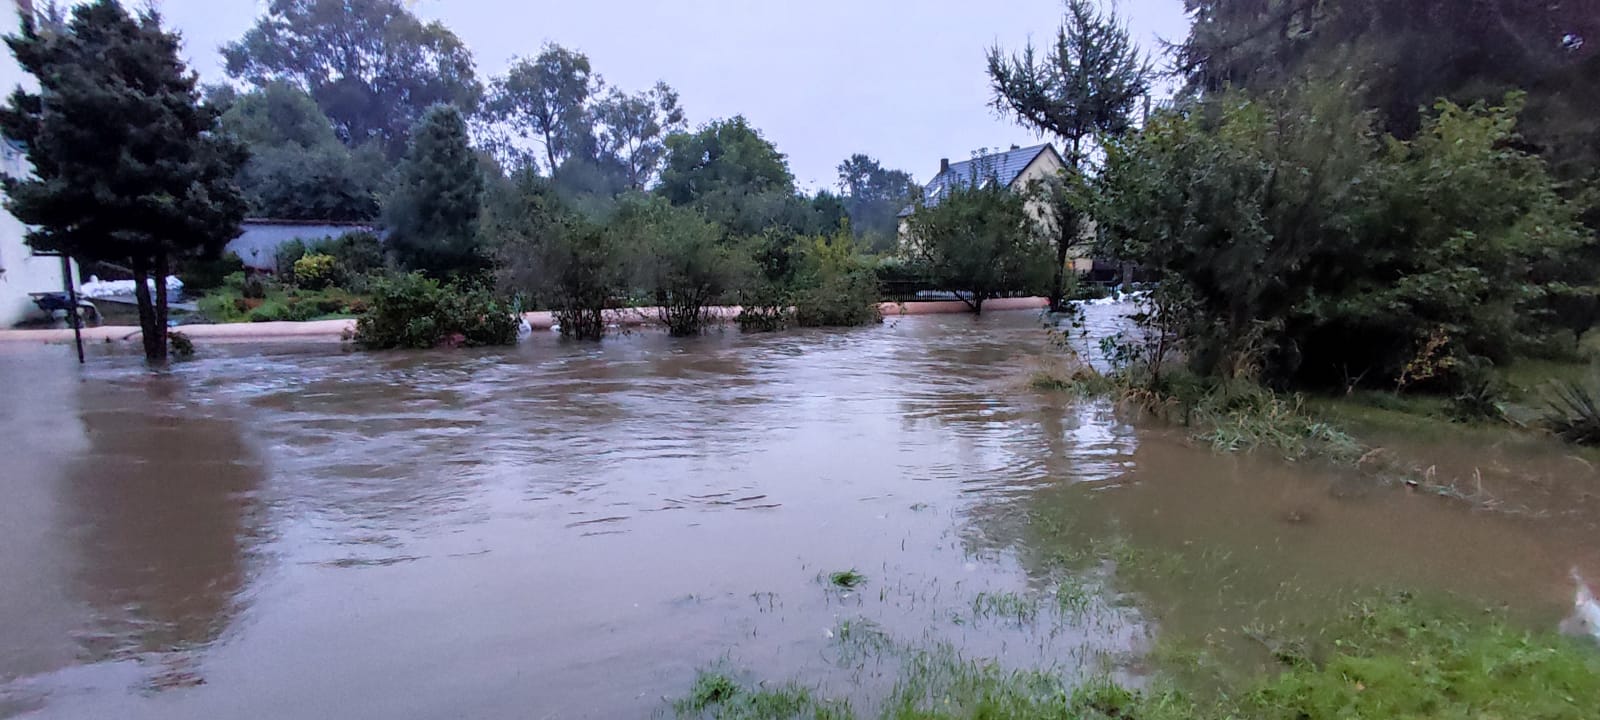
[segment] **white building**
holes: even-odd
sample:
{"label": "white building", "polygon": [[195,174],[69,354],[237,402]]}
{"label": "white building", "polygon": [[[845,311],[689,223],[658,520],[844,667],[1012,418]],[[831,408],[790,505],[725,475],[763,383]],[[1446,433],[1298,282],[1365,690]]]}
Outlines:
{"label": "white building", "polygon": [[[25,227],[12,215],[0,208],[0,328],[8,328],[29,317],[41,314],[28,295],[34,292],[63,291],[63,278],[60,257],[36,256],[24,241]],[[0,92],[7,94],[17,86],[36,88],[34,78],[24,72],[7,50],[0,50]],[[0,138],[0,171],[11,176],[23,176],[31,172],[21,148],[13,142]],[[7,0],[0,3],[0,13],[15,19],[24,11],[31,12],[32,4],[29,0]]]}

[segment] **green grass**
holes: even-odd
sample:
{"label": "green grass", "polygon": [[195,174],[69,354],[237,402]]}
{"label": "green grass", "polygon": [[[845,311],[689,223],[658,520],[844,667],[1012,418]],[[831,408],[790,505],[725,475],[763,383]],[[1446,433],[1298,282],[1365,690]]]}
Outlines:
{"label": "green grass", "polygon": [[[1150,689],[1135,691],[1103,677],[1073,684],[1058,673],[1034,670],[1010,671],[987,659],[966,658],[946,644],[920,648],[882,642],[874,646],[901,660],[893,691],[871,703],[885,720],[1245,720],[1342,720],[1346,718],[1441,720],[1514,719],[1593,720],[1600,705],[1600,649],[1591,643],[1523,631],[1490,614],[1424,605],[1401,595],[1357,602],[1348,613],[1293,635],[1258,629],[1262,641],[1277,649],[1278,669],[1223,686],[1180,687],[1159,676]],[[850,702],[820,699],[816,691],[790,684],[772,688],[742,685],[723,673],[702,673],[686,696],[672,704],[679,716],[768,720],[791,718],[857,718]],[[1170,650],[1157,656],[1157,663],[1201,662],[1205,654]]]}
{"label": "green grass", "polygon": [[854,717],[846,703],[819,698],[813,690],[796,684],[788,684],[772,688],[743,686],[724,673],[703,670],[687,695],[673,703],[673,710],[677,718],[710,718],[716,720],[843,720]]}
{"label": "green grass", "polygon": [[829,574],[828,581],[832,586],[843,589],[854,589],[866,583],[867,577],[854,569],[842,571],[837,571]]}

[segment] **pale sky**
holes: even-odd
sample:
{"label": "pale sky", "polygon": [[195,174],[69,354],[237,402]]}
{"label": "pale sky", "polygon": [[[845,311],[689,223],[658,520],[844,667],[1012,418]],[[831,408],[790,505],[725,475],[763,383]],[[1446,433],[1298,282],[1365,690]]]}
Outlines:
{"label": "pale sky", "polygon": [[[1030,39],[1050,43],[1061,16],[1060,0],[812,0],[803,4],[776,0],[597,0],[551,3],[510,0],[419,0],[413,4],[418,15],[442,20],[475,52],[480,80],[501,73],[513,56],[533,56],[547,40],[587,53],[594,67],[610,84],[635,92],[663,79],[678,90],[691,125],[742,113],[785,153],[802,188],[834,187],[838,162],[856,151],[875,156],[888,167],[908,170],[922,183],[936,172],[940,158],[966,159],[973,150],[1039,142],[1036,135],[994,115],[984,67],[984,50],[997,42],[1010,50]],[[223,79],[218,46],[242,36],[264,4],[258,0],[156,0],[168,23],[184,34],[188,59],[206,82]],[[1181,0],[1119,0],[1118,7],[1138,42],[1155,53],[1159,39],[1181,40],[1188,31]]]}

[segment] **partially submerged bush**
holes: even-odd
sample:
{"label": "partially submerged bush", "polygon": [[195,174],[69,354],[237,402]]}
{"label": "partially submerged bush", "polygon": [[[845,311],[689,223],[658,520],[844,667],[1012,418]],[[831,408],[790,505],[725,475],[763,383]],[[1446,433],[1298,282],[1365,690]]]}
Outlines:
{"label": "partially submerged bush", "polygon": [[169,331],[167,338],[171,354],[176,357],[181,358],[187,358],[192,357],[195,353],[195,347],[192,340],[184,333],[176,331]]}
{"label": "partially submerged bush", "polygon": [[790,294],[772,283],[763,283],[758,286],[741,294],[741,311],[736,321],[743,332],[773,332],[788,328],[794,321],[794,310]]}
{"label": "partially submerged bush", "polygon": [[800,253],[794,318],[797,325],[813,327],[843,327],[865,325],[881,322],[882,318],[878,303],[879,287],[873,268],[857,250],[852,236],[845,230],[830,238],[822,237],[813,238],[803,245]]}
{"label": "partially submerged bush", "polygon": [[510,345],[516,342],[519,323],[510,304],[500,300],[487,290],[445,285],[416,273],[410,273],[375,283],[369,308],[358,320],[354,341],[368,349],[415,348],[424,349],[442,345],[467,346]]}

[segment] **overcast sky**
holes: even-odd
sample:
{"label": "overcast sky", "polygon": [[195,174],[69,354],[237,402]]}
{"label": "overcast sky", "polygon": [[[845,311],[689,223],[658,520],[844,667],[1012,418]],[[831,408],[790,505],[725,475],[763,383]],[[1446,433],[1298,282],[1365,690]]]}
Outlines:
{"label": "overcast sky", "polygon": [[[939,158],[965,159],[973,150],[1038,142],[1036,135],[997,117],[990,107],[983,52],[993,44],[1015,49],[1029,39],[1049,43],[1061,17],[1061,0],[813,0],[803,3],[768,0],[596,0],[552,3],[521,0],[418,0],[412,4],[419,15],[444,21],[476,54],[480,79],[499,74],[514,56],[533,56],[545,40],[583,51],[609,83],[633,92],[663,79],[678,90],[692,125],[742,113],[787,155],[800,185],[809,189],[836,185],[836,165],[851,153],[864,152],[925,182],[937,170]],[[264,4],[258,0],[157,0],[169,24],[183,33],[189,60],[206,81],[223,79],[217,47],[243,34]],[[1139,42],[1155,52],[1158,38],[1180,40],[1188,31],[1181,0],[1120,0],[1118,7]]]}

